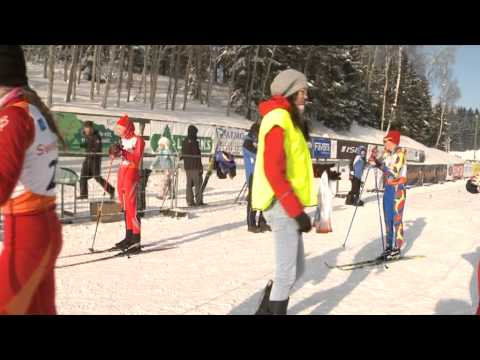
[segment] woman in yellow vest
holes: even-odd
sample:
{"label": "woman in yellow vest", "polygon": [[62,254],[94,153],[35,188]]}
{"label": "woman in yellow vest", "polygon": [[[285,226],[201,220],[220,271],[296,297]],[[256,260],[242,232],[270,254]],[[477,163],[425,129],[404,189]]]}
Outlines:
{"label": "woman in yellow vest", "polygon": [[261,103],[259,109],[262,119],[258,141],[258,149],[253,178],[252,195],[252,209],[263,211],[266,219],[271,226],[275,245],[276,265],[274,281],[270,280],[267,285],[259,308],[255,314],[271,314],[286,315],[290,291],[297,279],[304,273],[304,253],[302,233],[311,231],[311,219],[304,211],[305,207],[317,206],[317,198],[314,188],[312,163],[308,146],[309,132],[307,121],[302,118],[305,100],[307,99],[307,80],[305,75],[291,68],[278,74],[271,84],[271,99]]}

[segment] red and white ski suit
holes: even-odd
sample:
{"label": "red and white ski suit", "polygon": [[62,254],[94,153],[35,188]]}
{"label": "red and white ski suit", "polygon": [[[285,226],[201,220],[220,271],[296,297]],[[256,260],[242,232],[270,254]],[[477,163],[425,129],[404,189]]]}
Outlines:
{"label": "red and white ski suit", "polygon": [[57,137],[49,128],[45,119],[37,108],[26,101],[19,87],[0,98],[0,148],[2,152],[2,159],[0,163],[0,205],[4,220],[3,247],[0,257],[0,314],[38,314],[49,315],[56,314],[54,266],[62,245],[61,225],[55,211],[56,192],[54,179],[56,166],[58,159]]}
{"label": "red and white ski suit", "polygon": [[134,127],[130,120],[127,126],[127,132],[122,139],[122,148],[121,153],[122,161],[118,173],[117,187],[118,191],[118,197],[121,205],[125,212],[126,230],[131,230],[133,234],[140,234],[140,221],[137,215],[137,193],[139,184],[140,176],[139,170],[144,151],[145,143],[142,137],[134,134]]}

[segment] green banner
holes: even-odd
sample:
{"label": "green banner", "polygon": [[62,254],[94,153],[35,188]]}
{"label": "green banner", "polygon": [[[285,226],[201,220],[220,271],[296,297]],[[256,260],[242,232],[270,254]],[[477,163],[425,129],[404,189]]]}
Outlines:
{"label": "green banner", "polygon": [[[60,133],[61,133],[68,147],[68,151],[83,151],[85,150],[80,146],[85,143],[85,139],[82,133],[83,127],[83,121],[76,114],[57,112],[55,114]],[[102,151],[107,153],[111,144],[119,141],[119,137],[115,135],[113,131],[107,128],[103,125],[94,123],[94,127],[98,132],[102,140]]]}
{"label": "green banner", "polygon": [[[161,137],[165,137],[170,140],[171,145],[170,148],[171,151],[176,152],[176,151],[180,152],[182,147],[182,143],[187,136],[181,135],[172,135],[168,125],[164,128],[163,134],[155,133],[151,135],[150,140],[150,145],[153,151],[157,151],[158,147],[158,143]],[[198,137],[198,139],[200,146],[201,153],[209,154],[212,152],[213,144],[212,138],[208,137]]]}

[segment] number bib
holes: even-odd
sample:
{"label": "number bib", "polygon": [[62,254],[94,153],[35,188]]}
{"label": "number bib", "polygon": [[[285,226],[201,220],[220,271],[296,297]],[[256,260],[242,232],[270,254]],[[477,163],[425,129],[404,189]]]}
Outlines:
{"label": "number bib", "polygon": [[14,189],[9,201],[2,209],[4,213],[20,213],[33,212],[47,208],[55,203],[56,191],[55,176],[58,159],[58,152],[57,137],[50,129],[45,119],[38,109],[34,106],[24,102],[13,105],[22,108],[26,110],[34,124],[35,137],[32,144],[26,151],[23,166],[20,177]]}

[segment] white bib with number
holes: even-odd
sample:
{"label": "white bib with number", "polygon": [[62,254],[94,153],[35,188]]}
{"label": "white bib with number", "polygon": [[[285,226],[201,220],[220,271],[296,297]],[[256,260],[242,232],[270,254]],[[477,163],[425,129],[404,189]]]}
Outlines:
{"label": "white bib with number", "polygon": [[45,196],[56,196],[55,179],[55,175],[58,158],[57,136],[51,131],[44,117],[36,107],[30,104],[28,108],[29,115],[34,123],[34,129],[35,133],[33,142],[26,152],[22,171],[18,182],[11,197],[13,199],[27,192]]}

